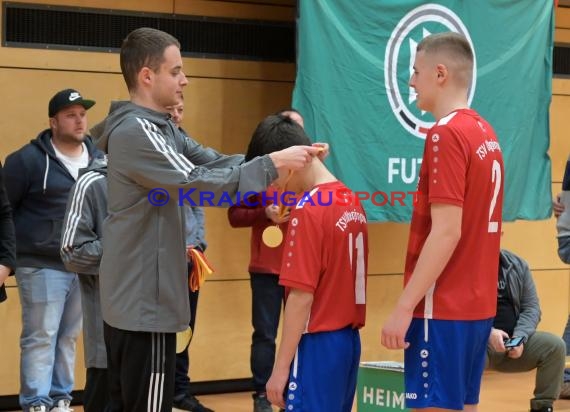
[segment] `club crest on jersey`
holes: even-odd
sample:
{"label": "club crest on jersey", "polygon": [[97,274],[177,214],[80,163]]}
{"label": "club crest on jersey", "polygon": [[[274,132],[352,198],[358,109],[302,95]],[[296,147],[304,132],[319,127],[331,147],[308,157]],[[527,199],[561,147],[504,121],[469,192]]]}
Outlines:
{"label": "club crest on jersey", "polygon": [[429,3],[413,9],[400,20],[392,32],[386,47],[384,61],[384,71],[386,94],[393,112],[400,125],[413,136],[425,139],[428,130],[433,126],[434,120],[431,115],[418,109],[415,104],[416,98],[416,93],[408,84],[413,71],[413,67],[418,43],[430,34],[450,31],[462,34],[466,37],[474,53],[474,70],[468,99],[469,105],[472,101],[476,85],[476,66],[475,49],[467,28],[462,21],[452,10],[439,4]]}

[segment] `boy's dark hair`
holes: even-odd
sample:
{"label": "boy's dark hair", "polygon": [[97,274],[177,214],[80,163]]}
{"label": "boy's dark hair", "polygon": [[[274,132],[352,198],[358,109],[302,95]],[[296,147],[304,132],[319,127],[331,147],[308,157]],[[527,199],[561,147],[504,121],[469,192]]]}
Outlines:
{"label": "boy's dark hair", "polygon": [[287,108],[285,108],[277,111],[277,112],[273,113],[276,115],[282,115],[283,113],[290,112],[296,113],[302,117],[301,113],[296,109],[291,107]]}
{"label": "boy's dark hair", "polygon": [[180,49],[180,44],[176,38],[165,32],[152,28],[142,27],[134,30],[127,35],[122,44],[120,55],[120,65],[123,76],[129,91],[135,90],[137,85],[137,75],[143,67],[148,67],[156,73],[159,69],[164,60],[164,52],[167,47],[174,45]]}
{"label": "boy's dark hair", "polygon": [[283,115],[276,114],[268,116],[262,121],[258,125],[254,131],[245,156],[245,161],[249,161],[256,157],[261,156],[293,146],[298,145],[311,145],[311,141],[302,128],[295,122],[288,117]]}

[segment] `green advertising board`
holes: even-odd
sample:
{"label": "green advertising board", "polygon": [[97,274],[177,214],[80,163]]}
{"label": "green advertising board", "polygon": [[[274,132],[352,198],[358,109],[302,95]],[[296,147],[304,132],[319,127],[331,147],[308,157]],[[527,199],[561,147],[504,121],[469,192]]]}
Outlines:
{"label": "green advertising board", "polygon": [[357,393],[357,412],[398,411],[411,411],[405,407],[404,375],[403,363],[393,362],[361,362],[358,374]]}

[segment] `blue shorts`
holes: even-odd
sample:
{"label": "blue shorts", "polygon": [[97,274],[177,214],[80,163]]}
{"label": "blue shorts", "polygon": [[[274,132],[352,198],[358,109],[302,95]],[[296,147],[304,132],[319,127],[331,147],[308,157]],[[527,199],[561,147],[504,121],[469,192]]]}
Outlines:
{"label": "blue shorts", "polygon": [[465,405],[478,405],[482,374],[485,366],[486,349],[493,319],[470,321],[439,320],[413,318],[405,339],[411,346],[405,350],[405,395],[407,408],[424,408],[433,407],[457,410],[463,410]]}
{"label": "blue shorts", "polygon": [[304,334],[298,346],[297,352],[291,368],[288,387],[286,391],[286,411],[321,412],[350,412],[352,408],[356,387],[361,348],[359,331],[351,328],[335,331]]}

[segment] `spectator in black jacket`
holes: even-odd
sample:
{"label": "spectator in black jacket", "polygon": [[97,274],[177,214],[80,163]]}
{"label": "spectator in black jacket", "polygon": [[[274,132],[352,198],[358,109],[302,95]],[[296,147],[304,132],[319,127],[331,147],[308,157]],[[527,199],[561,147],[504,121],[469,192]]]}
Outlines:
{"label": "spectator in black jacket", "polygon": [[[536,379],[533,397],[530,401],[531,412],[553,412],[553,402],[558,396],[562,382],[565,358],[565,344],[561,338],[550,333],[537,330],[541,314],[540,304],[531,272],[527,263],[520,257],[506,250],[501,250],[500,255],[497,288],[497,311],[489,338],[487,353],[487,362],[490,369],[509,373],[536,370]],[[522,338],[512,346],[508,342],[509,338]]]}
{"label": "spectator in black jacket", "polygon": [[15,269],[16,261],[15,257],[16,253],[16,245],[15,234],[10,204],[4,187],[4,182],[2,166],[0,162],[0,302],[4,301],[7,297],[5,289],[4,283],[8,277],[13,271]]}

